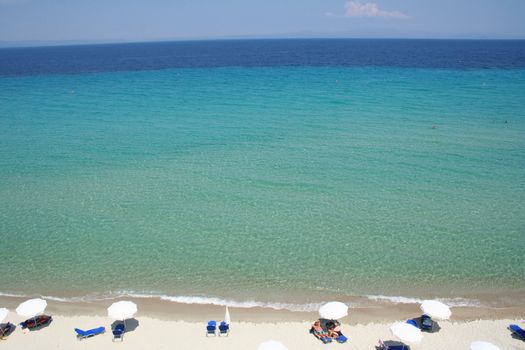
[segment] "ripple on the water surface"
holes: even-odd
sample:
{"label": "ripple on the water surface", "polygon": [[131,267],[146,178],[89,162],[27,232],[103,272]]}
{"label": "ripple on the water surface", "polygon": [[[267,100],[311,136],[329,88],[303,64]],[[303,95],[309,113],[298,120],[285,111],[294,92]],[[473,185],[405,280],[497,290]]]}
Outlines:
{"label": "ripple on the water surface", "polygon": [[[476,72],[364,68],[279,68],[257,69],[226,68],[217,70],[177,70],[27,78],[0,80],[0,144],[4,150],[0,155],[0,214],[1,258],[17,267],[2,279],[9,290],[56,295],[62,290],[75,295],[112,290],[161,290],[167,295],[209,295],[210,288],[225,299],[285,302],[297,295],[301,304],[330,295],[404,295],[454,297],[477,292],[523,290],[524,194],[524,72],[520,70]],[[471,87],[483,80],[491,83],[479,91]],[[63,94],[65,86],[75,87],[75,96]]]}

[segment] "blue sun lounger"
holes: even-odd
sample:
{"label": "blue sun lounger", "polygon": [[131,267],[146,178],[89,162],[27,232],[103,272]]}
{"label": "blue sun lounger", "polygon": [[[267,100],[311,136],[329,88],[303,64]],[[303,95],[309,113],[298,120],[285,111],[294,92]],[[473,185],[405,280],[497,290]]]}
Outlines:
{"label": "blue sun lounger", "polygon": [[113,341],[123,341],[123,337],[125,332],[125,325],[122,323],[120,323],[116,325],[112,331],[113,335]]}
{"label": "blue sun lounger", "polygon": [[206,336],[216,336],[216,321],[212,320],[208,322],[206,329]]}
{"label": "blue sun lounger", "polygon": [[323,342],[323,344],[331,343],[332,342],[332,338],[328,336],[329,335],[325,332],[321,333],[320,332],[316,332],[313,327],[312,327],[309,332],[315,336],[318,339]]}
{"label": "blue sun lounger", "polygon": [[525,329],[523,329],[519,326],[514,324],[511,324],[508,328],[512,333],[514,335],[518,338],[523,339],[521,340],[525,341]]}
{"label": "blue sun lounger", "polygon": [[428,331],[432,331],[434,325],[434,321],[431,318],[431,317],[425,314],[424,313],[421,317],[421,330]]}
{"label": "blue sun lounger", "polygon": [[414,319],[410,319],[406,321],[407,324],[411,324],[413,326],[417,328],[419,328],[417,323]]}
{"label": "blue sun lounger", "polygon": [[327,336],[320,336],[318,339],[322,341],[324,345],[325,344],[330,343],[332,342],[332,338],[331,338]]}
{"label": "blue sun lounger", "polygon": [[336,338],[334,339],[339,343],[344,343],[348,341],[348,338],[342,334],[341,334]]}
{"label": "blue sun lounger", "polygon": [[219,336],[224,335],[228,336],[229,334],[229,324],[228,324],[224,321],[222,321],[219,326]]}
{"label": "blue sun lounger", "polygon": [[77,338],[80,340],[86,339],[105,332],[105,327],[100,327],[96,328],[85,331],[81,329],[77,328],[74,329],[77,334]]}
{"label": "blue sun lounger", "polygon": [[386,347],[385,350],[410,350],[410,347],[407,345],[390,345]]}
{"label": "blue sun lounger", "polygon": [[379,346],[378,348],[382,350],[410,350],[410,347],[407,345],[402,343],[394,344],[388,344],[391,342],[389,341],[385,343],[383,341],[379,340]]}

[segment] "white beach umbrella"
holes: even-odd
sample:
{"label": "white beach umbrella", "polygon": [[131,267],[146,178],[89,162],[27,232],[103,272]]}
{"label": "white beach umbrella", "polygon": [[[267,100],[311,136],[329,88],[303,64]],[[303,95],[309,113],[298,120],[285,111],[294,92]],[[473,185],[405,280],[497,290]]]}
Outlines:
{"label": "white beach umbrella", "polygon": [[319,308],[319,314],[322,318],[331,319],[340,319],[348,315],[348,307],[346,304],[339,302],[330,302],[323,305]]}
{"label": "white beach umbrella", "polygon": [[278,341],[273,340],[269,340],[260,344],[257,348],[257,350],[288,350],[288,349],[285,345]]}
{"label": "white beach umbrella", "polygon": [[421,330],[417,328],[410,324],[402,322],[395,322],[390,328],[393,335],[398,338],[403,342],[418,343],[422,340],[423,336]]}
{"label": "white beach umbrella", "polygon": [[34,299],[31,299],[24,302],[19,305],[16,309],[16,313],[21,316],[26,317],[34,317],[39,314],[43,313],[47,306],[47,302],[45,300],[38,298]]}
{"label": "white beach umbrella", "polygon": [[131,318],[137,311],[137,305],[130,301],[119,301],[114,303],[107,309],[108,313],[108,316],[116,320],[125,320]]}
{"label": "white beach umbrella", "polygon": [[451,311],[449,307],[443,303],[435,300],[424,300],[420,307],[423,313],[433,318],[442,319],[440,320],[445,320],[449,319],[451,315]]}
{"label": "white beach umbrella", "polygon": [[0,323],[2,323],[2,322],[6,317],[9,311],[7,310],[9,309],[4,308],[0,308]]}
{"label": "white beach umbrella", "polygon": [[491,343],[483,341],[474,341],[476,342],[472,342],[470,346],[470,350],[499,350],[501,349],[497,346]]}
{"label": "white beach umbrella", "polygon": [[226,324],[230,324],[231,322],[231,320],[229,310],[227,305],[225,311],[224,321]]}

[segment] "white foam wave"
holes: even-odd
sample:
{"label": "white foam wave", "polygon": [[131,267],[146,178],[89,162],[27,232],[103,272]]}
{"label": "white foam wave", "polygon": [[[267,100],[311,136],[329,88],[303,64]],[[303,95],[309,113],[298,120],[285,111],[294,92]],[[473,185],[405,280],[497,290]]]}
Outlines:
{"label": "white foam wave", "polygon": [[302,312],[310,312],[317,311],[322,304],[320,303],[296,304],[290,303],[264,302],[252,300],[244,301],[239,301],[224,299],[213,297],[187,296],[174,296],[162,295],[140,294],[128,293],[127,295],[134,298],[158,298],[161,300],[190,305],[205,305],[226,306],[234,308],[265,308],[277,310],[284,310]]}
{"label": "white foam wave", "polygon": [[81,297],[76,297],[66,298],[50,296],[42,296],[42,299],[55,301],[68,303],[69,302],[83,301],[85,300]]}
{"label": "white foam wave", "polygon": [[[279,310],[310,312],[318,310],[321,304],[319,303],[299,304],[271,302],[264,302],[251,300],[245,301],[238,301],[225,299],[221,299],[216,297],[184,296],[176,296],[162,295],[154,293],[139,293],[128,291],[120,291],[116,292],[111,292],[101,295],[91,295],[72,297],[61,297],[42,295],[41,298],[54,301],[66,303],[83,302],[93,302],[107,300],[112,300],[125,297],[136,298],[153,298],[171,302],[192,305],[204,305],[227,306],[234,308],[253,308],[258,307]],[[4,293],[0,292],[0,296],[8,297],[25,298],[35,297],[35,295],[29,295],[10,293]]]}
{"label": "white foam wave", "polygon": [[6,293],[0,292],[0,296],[8,297],[12,297],[21,298],[27,297],[27,295],[11,293]]}
{"label": "white foam wave", "polygon": [[61,297],[44,295],[32,294],[24,294],[12,293],[0,292],[0,297],[28,298],[33,298],[38,297],[43,299],[48,300],[66,303],[85,302],[94,301],[98,301],[110,299],[114,299],[114,297],[109,296],[103,297],[105,296],[95,295],[78,296],[70,297]]}
{"label": "white foam wave", "polygon": [[[365,297],[372,301],[381,302],[390,302],[396,304],[418,304],[422,303],[425,299],[417,298],[413,297],[395,296],[373,295],[368,295]],[[455,298],[436,298],[435,300],[441,301],[449,306],[454,307],[480,307],[481,305],[480,301],[475,299]]]}
{"label": "white foam wave", "polygon": [[59,302],[69,303],[84,302],[94,302],[106,300],[112,300],[116,298],[113,296],[89,295],[85,295],[87,296],[70,297],[66,298],[65,297],[45,296],[41,296],[43,299],[56,301]]}
{"label": "white foam wave", "polygon": [[[153,292],[117,291],[113,291],[102,294],[92,294],[83,296],[69,297],[41,296],[43,299],[66,303],[83,302],[94,302],[108,300],[112,300],[125,297],[136,298],[151,298],[188,305],[204,305],[227,306],[234,308],[263,308],[277,310],[284,310],[298,312],[316,312],[323,303],[308,303],[304,304],[273,302],[265,302],[253,300],[249,300],[241,301],[229,299],[223,299],[216,297],[190,296],[176,296],[164,295]],[[423,303],[424,299],[412,297],[398,296],[372,295],[365,295],[366,299],[376,302],[388,302],[396,304],[418,304]],[[479,300],[460,298],[436,298],[440,301],[452,307],[481,307],[482,305]],[[35,297],[35,295],[28,295],[12,293],[7,293],[0,292],[0,296],[8,297],[25,298]],[[351,307],[359,306],[360,303],[355,304],[348,302],[346,303]]]}

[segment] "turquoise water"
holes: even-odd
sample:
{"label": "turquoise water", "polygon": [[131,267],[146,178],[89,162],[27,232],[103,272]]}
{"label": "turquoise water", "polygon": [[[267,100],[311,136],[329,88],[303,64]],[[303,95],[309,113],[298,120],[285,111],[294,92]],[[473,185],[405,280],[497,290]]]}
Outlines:
{"label": "turquoise water", "polygon": [[395,68],[337,67],[239,68],[231,67],[0,78],[0,259],[13,267],[3,276],[0,292],[65,296],[127,292],[300,303],[325,300],[334,296],[391,295],[458,297],[524,290],[525,191],[525,70],[454,70]]}

